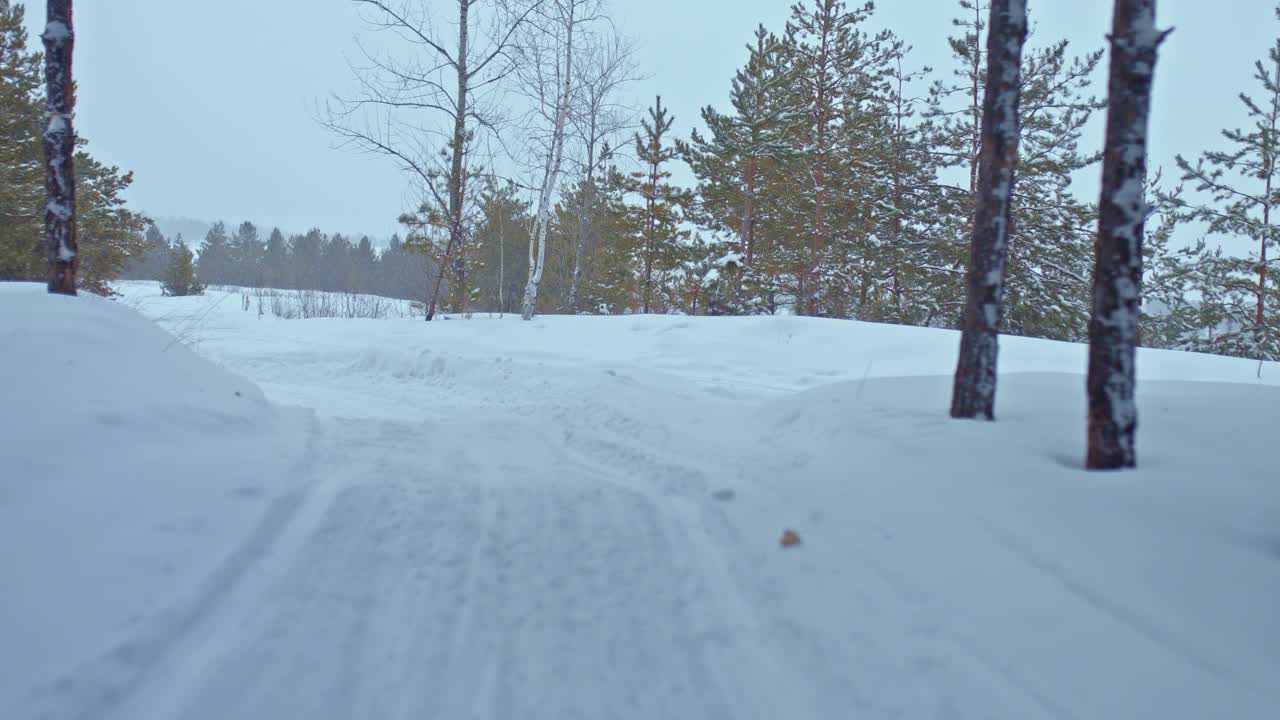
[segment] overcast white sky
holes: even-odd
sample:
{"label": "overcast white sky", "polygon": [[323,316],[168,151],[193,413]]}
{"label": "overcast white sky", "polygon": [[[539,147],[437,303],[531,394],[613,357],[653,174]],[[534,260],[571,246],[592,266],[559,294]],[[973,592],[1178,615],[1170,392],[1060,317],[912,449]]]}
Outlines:
{"label": "overcast white sky", "polygon": [[[333,149],[333,138],[314,121],[314,106],[332,92],[350,87],[345,57],[354,53],[353,35],[361,29],[351,0],[104,0],[77,4],[78,128],[99,158],[137,172],[129,198],[135,207],[155,215],[256,222],[293,231],[309,228],[387,236],[397,229],[395,220],[406,204],[405,181],[387,160]],[[1159,0],[1159,24],[1176,29],[1162,49],[1158,68],[1152,146],[1155,164],[1171,166],[1173,153],[1191,155],[1217,142],[1219,128],[1243,123],[1236,93],[1253,89],[1252,62],[1263,57],[1280,32],[1272,0]],[[611,0],[618,28],[638,41],[640,70],[649,77],[632,89],[638,104],[647,105],[658,92],[676,115],[678,134],[686,136],[704,104],[725,107],[731,75],[746,57],[744,47],[758,22],[780,31],[791,3],[785,0]],[[948,70],[946,39],[956,0],[881,0],[871,26],[892,29],[915,48],[911,63]],[[1110,0],[1030,0],[1039,39],[1069,38],[1078,51],[1101,47],[1110,21]],[[43,23],[43,2],[28,3],[33,35]],[[1098,95],[1105,92],[1104,77],[1099,77]]]}

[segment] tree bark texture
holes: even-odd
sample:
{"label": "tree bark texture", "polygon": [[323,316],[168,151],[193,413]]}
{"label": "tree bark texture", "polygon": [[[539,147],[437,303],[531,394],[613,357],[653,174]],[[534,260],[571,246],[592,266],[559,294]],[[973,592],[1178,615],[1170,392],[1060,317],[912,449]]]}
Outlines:
{"label": "tree bark texture", "polygon": [[1005,285],[1012,198],[1017,160],[1022,49],[1027,35],[1026,0],[992,0],[987,47],[987,80],[984,100],[978,186],[960,351],[954,385],[951,417],[994,419],[998,339]]}
{"label": "tree bark texture", "polygon": [[1086,464],[1089,469],[1116,469],[1136,466],[1135,438],[1137,422],[1135,395],[1135,361],[1142,275],[1142,242],[1147,209],[1144,196],[1146,173],[1147,131],[1157,47],[1165,36],[1155,29],[1155,0],[1114,0],[1109,96],[1098,231],[1096,238],[1088,374],[1088,443]]}
{"label": "tree bark texture", "polygon": [[48,255],[48,291],[55,294],[76,295],[76,274],[78,266],[75,171],[74,167],[75,135],[73,127],[74,95],[72,64],[74,41],[72,0],[48,0],[46,29],[42,37],[45,51],[46,103],[46,122],[44,133],[46,184],[45,237]]}

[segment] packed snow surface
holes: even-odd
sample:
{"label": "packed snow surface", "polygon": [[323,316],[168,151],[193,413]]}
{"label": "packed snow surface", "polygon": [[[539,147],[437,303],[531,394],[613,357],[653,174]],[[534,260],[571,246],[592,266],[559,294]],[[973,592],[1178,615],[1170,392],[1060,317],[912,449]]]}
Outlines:
{"label": "packed snow surface", "polygon": [[[121,300],[49,297],[36,285],[0,285],[0,714],[3,719],[202,720],[497,718],[554,720],[1008,718],[1275,720],[1280,694],[1280,365],[1170,352],[1140,352],[1140,470],[1117,474],[1084,473],[1084,346],[1003,338],[996,424],[946,418],[958,336],[942,331],[797,318],[565,317],[422,320],[281,320],[244,310],[237,291],[164,299],[154,284],[125,284]],[[786,529],[801,543],[779,546]]]}

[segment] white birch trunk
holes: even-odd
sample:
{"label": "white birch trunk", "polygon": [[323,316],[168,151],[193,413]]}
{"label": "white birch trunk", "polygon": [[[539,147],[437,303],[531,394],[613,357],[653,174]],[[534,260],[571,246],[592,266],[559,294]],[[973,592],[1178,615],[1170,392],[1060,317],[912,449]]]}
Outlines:
{"label": "white birch trunk", "polygon": [[550,152],[539,199],[537,215],[534,230],[530,239],[530,262],[529,277],[523,301],[522,318],[527,321],[532,319],[536,312],[537,295],[542,278],[546,254],[547,235],[552,203],[557,187],[561,169],[572,87],[572,58],[575,21],[574,15],[575,5],[571,0],[568,7],[565,26],[564,63],[562,69],[562,89],[558,97],[552,132]]}

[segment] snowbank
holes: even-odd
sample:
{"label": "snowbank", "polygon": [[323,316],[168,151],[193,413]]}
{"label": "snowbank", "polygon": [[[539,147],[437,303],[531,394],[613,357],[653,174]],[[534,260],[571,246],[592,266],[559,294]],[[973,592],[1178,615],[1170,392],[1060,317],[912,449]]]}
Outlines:
{"label": "snowbank", "polygon": [[[950,421],[946,414],[958,336],[946,331],[799,318],[561,317],[452,320],[283,320],[243,310],[237,293],[165,299],[154,284],[128,283],[124,300],[183,340],[179,343],[119,304],[45,297],[38,287],[0,287],[3,378],[26,377],[0,422],[0,578],[0,712],[0,716],[124,720],[526,718],[885,720],[907,718],[1273,720],[1280,705],[1280,452],[1280,365],[1174,352],[1140,352],[1138,471],[1102,475],[1083,472],[1085,346],[1004,337],[996,423]],[[274,408],[270,403],[314,408],[314,423]],[[778,540],[790,528],[801,543],[784,551]]]}
{"label": "snowbank", "polygon": [[7,718],[38,717],[37,709],[90,701],[102,688],[79,682],[78,666],[102,666],[117,680],[126,679],[166,635],[178,632],[225,577],[241,570],[237,556],[258,523],[300,484],[295,471],[311,420],[299,411],[283,412],[269,404],[258,387],[200,357],[153,323],[121,304],[88,295],[77,298],[50,296],[38,285],[0,283],[0,377],[3,383],[0,438],[0,648],[0,714]]}

